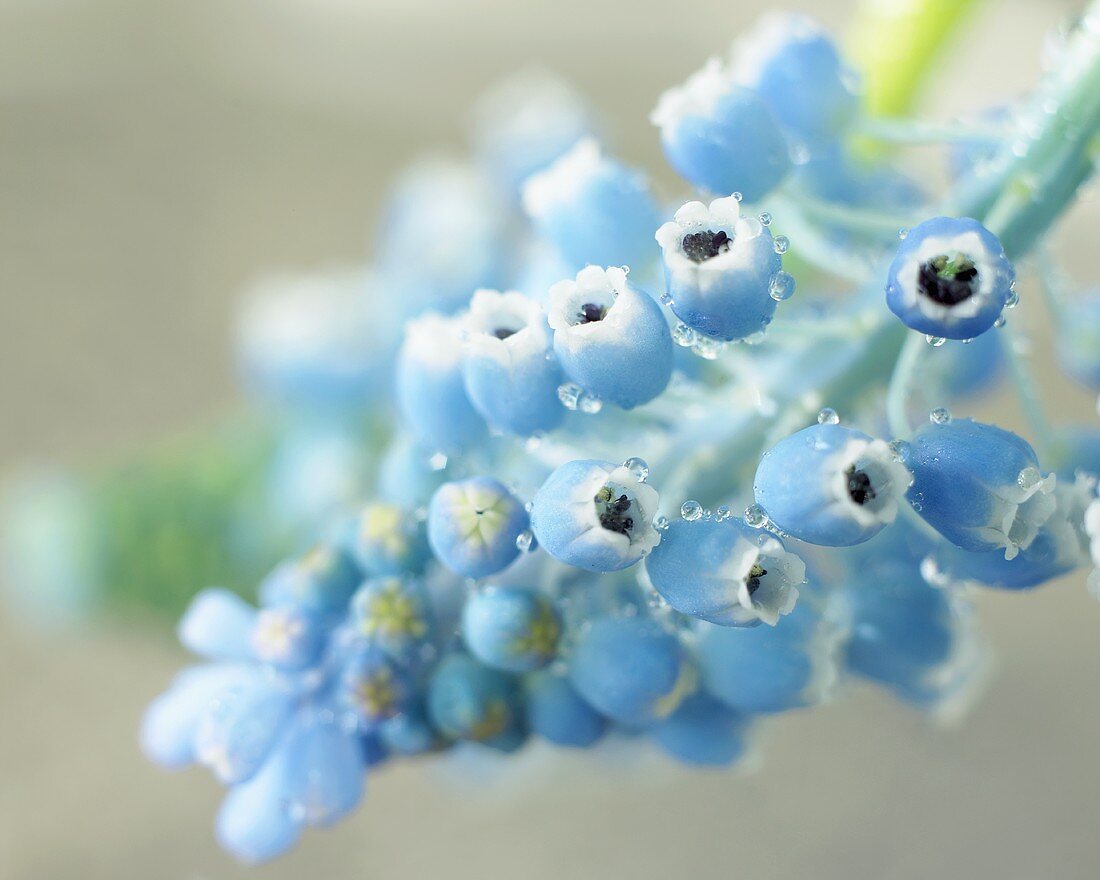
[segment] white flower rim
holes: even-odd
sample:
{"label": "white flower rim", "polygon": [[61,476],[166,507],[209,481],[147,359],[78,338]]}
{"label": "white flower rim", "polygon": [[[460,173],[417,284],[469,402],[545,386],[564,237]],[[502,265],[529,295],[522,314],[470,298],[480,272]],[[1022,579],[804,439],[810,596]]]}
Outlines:
{"label": "white flower rim", "polygon": [[[630,469],[625,466],[598,465],[573,489],[569,502],[574,511],[577,521],[586,527],[578,538],[595,530],[605,542],[615,547],[623,558],[647,555],[660,541],[660,534],[652,525],[659,506],[659,494],[653,487],[638,480]],[[597,494],[607,484],[631,498],[635,523],[629,536],[606,528],[600,523],[594,499]]]}
{"label": "white flower rim", "polygon": [[[505,364],[532,356],[543,356],[550,347],[549,331],[544,310],[536,301],[517,291],[502,292],[489,289],[479,289],[472,297],[469,309],[463,319],[468,354],[489,358]],[[502,326],[514,332],[502,340],[493,332]]]}
{"label": "white flower rim", "polygon": [[[628,290],[627,273],[624,268],[589,266],[577,273],[575,280],[568,279],[555,283],[549,290],[549,308],[547,319],[550,327],[556,331],[568,331],[581,334],[595,334],[613,313],[620,296]],[[581,323],[576,320],[580,307],[589,303],[603,307],[608,311],[601,321]]]}
{"label": "white flower rim", "polygon": [[[907,468],[896,459],[889,445],[881,439],[852,438],[834,456],[827,470],[830,475],[830,491],[835,506],[839,507],[863,528],[892,524],[896,518],[900,500],[914,479]],[[852,500],[848,491],[848,470],[854,466],[868,476],[876,497],[861,505]]]}
{"label": "white flower rim", "polygon": [[710,115],[719,99],[737,87],[733,73],[719,57],[713,57],[707,61],[704,67],[694,73],[682,84],[667,90],[659,97],[657,105],[650,115],[650,123],[662,129],[674,128],[683,119],[691,117],[705,117]]}
{"label": "white flower rim", "polygon": [[532,218],[542,217],[551,211],[555,206],[573,201],[580,195],[588,184],[601,170],[605,162],[599,145],[595,138],[585,137],[577,141],[571,148],[544,170],[533,175],[524,182],[522,190],[522,201],[525,212]]}
{"label": "white flower rim", "polygon": [[[1000,254],[991,251],[976,230],[954,235],[931,236],[923,240],[914,252],[908,255],[896,272],[896,282],[901,293],[902,305],[909,308],[916,308],[923,315],[931,320],[948,324],[974,317],[986,308],[993,297],[1000,278]],[[936,256],[961,253],[972,261],[977,271],[978,288],[966,299],[954,305],[941,304],[920,293],[918,286],[920,266]]]}
{"label": "white flower rim", "polygon": [[[707,205],[699,201],[688,202],[677,210],[673,220],[665,223],[657,231],[654,237],[662,249],[664,260],[670,271],[678,275],[687,274],[721,273],[742,269],[748,270],[756,257],[755,251],[745,246],[763,233],[764,227],[755,217],[741,217],[739,200],[734,195],[713,200]],[[696,262],[687,256],[683,247],[683,240],[686,235],[706,230],[723,231],[729,236],[729,246],[717,255],[701,262]]]}
{"label": "white flower rim", "polygon": [[[757,620],[775,627],[780,617],[793,611],[799,597],[798,585],[804,583],[806,568],[801,558],[785,549],[779,540],[769,535],[763,535],[757,543],[743,535],[739,535],[723,569],[723,576],[736,585],[736,605],[734,619],[739,623],[748,623]],[[748,583],[752,568],[759,563],[769,573],[754,593],[749,594]]]}

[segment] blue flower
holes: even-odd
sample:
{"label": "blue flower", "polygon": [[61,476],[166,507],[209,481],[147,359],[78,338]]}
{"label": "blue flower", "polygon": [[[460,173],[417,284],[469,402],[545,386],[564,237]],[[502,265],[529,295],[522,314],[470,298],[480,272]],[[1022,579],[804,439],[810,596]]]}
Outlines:
{"label": "blue flower", "polygon": [[649,735],[666,753],[685,763],[703,766],[728,766],[741,758],[745,750],[745,739],[748,727],[748,718],[701,691],[686,698],[671,716],[654,724],[649,730]]}
{"label": "blue flower", "polygon": [[412,703],[415,693],[409,670],[378,649],[367,647],[354,652],[345,663],[338,681],[338,702],[350,710],[363,730],[376,730],[380,723],[405,711]]}
{"label": "blue flower", "polygon": [[738,84],[733,72],[718,59],[714,59],[682,85],[664,92],[650,118],[652,123],[660,128],[662,145],[669,163],[683,177],[696,186],[714,193],[741,192],[748,201],[756,201],[764,197],[781,182],[790,169],[789,147],[774,115],[760,95]]}
{"label": "blue flower", "polygon": [[1081,474],[1075,481],[1059,482],[1052,494],[1054,509],[1027,546],[1008,559],[1002,548],[980,551],[965,550],[944,541],[934,554],[934,569],[937,579],[948,585],[964,582],[1002,589],[1015,590],[1030,589],[1068,573],[1088,563],[1088,539],[1085,529],[1086,512],[1093,495],[1095,479]]}
{"label": "blue flower", "polygon": [[465,577],[482,578],[502,571],[520,555],[518,539],[528,529],[529,519],[523,504],[500,481],[487,477],[477,477],[457,482],[446,483],[437,490],[429,506],[428,527],[429,542],[437,558],[450,569]]}
{"label": "blue flower", "polygon": [[317,614],[306,609],[290,606],[265,608],[259,611],[250,639],[251,645],[256,659],[287,670],[299,670],[313,665],[319,660],[324,647],[327,634],[324,619]]}
{"label": "blue flower", "polygon": [[780,619],[775,627],[725,627],[702,623],[697,625],[696,655],[702,677],[703,689],[731,708],[747,714],[774,713],[815,704],[823,700],[836,677],[836,644],[838,633],[808,602],[801,602],[792,613]]}
{"label": "blue flower", "polygon": [[644,175],[602,154],[596,140],[585,138],[577,143],[550,167],[528,179],[523,187],[523,205],[536,230],[555,245],[562,258],[576,271],[588,264],[628,266],[642,272],[657,258],[651,235],[659,223],[659,210]]}
{"label": "blue flower", "polygon": [[996,236],[977,221],[969,218],[936,217],[921,223],[908,232],[898,249],[887,275],[886,298],[888,307],[910,328],[935,337],[954,339],[971,339],[991,329],[1014,294],[1015,271]]}
{"label": "blue flower", "polygon": [[567,376],[595,398],[629,409],[649,401],[664,392],[671,377],[673,362],[673,342],[666,319],[654,300],[628,283],[626,273],[623,269],[589,266],[578,273],[575,280],[564,280],[551,287],[548,320],[554,331],[554,349]]}
{"label": "blue flower", "polygon": [[579,460],[562,465],[546,480],[534,498],[531,516],[531,527],[541,547],[561,562],[591,571],[611,572],[625,568],[637,562],[658,544],[660,536],[652,524],[660,501],[657,491],[639,479],[629,467],[593,460]]}
{"label": "blue flower", "polygon": [[405,330],[405,338],[397,360],[395,377],[398,408],[405,425],[416,441],[432,450],[449,454],[470,447],[485,437],[485,424],[467,396],[463,372],[464,352],[462,320],[429,313],[407,323]]}
{"label": "blue flower", "polygon": [[855,72],[845,66],[832,39],[817,22],[805,15],[786,13],[773,13],[764,16],[737,40],[729,54],[737,83],[756,91],[771,110],[780,126],[793,140],[812,143],[832,137],[855,117],[858,110]]}
{"label": "blue flower", "polygon": [[656,240],[661,245],[672,311],[690,327],[711,337],[726,340],[743,339],[760,332],[771,322],[779,299],[789,296],[787,278],[793,290],[793,277],[780,274],[782,265],[769,230],[753,217],[740,217],[740,203],[735,196],[713,200],[708,206],[698,201],[689,202],[677,210],[674,220],[664,224],[656,231]]}
{"label": "blue flower", "polygon": [[251,660],[254,655],[251,639],[257,620],[257,611],[240,597],[226,589],[208,588],[195,595],[177,626],[177,638],[186,649],[205,658],[227,660]]}
{"label": "blue flower", "polygon": [[448,738],[493,744],[522,724],[518,711],[518,692],[515,680],[502,672],[485,667],[466,655],[453,654],[443,659],[435,671],[428,686],[427,707],[433,725]]}
{"label": "blue flower", "polygon": [[1056,509],[1054,474],[1042,475],[1034,449],[1017,434],[969,419],[953,419],[944,423],[930,422],[915,432],[904,459],[914,478],[906,496],[915,510],[944,537],[963,549],[973,551],[1002,550],[1008,561],[1027,548]]}
{"label": "blue flower", "polygon": [[628,727],[641,727],[670,716],[687,696],[696,690],[697,674],[686,651],[676,636],[664,630],[654,621],[635,617],[602,617],[591,621],[587,629],[580,634],[569,660],[570,681],[581,696],[601,713]]}
{"label": "blue flower", "polygon": [[408,574],[420,575],[431,557],[424,522],[410,511],[395,504],[373,503],[366,506],[350,523],[347,532],[347,548],[367,577]]}
{"label": "blue flower", "polygon": [[373,304],[384,289],[379,278],[362,270],[328,272],[311,275],[269,278],[254,288],[244,299],[238,323],[236,347],[244,376],[249,386],[282,402],[303,403],[315,408],[320,404],[342,407],[361,406],[383,389],[389,364],[396,349],[395,338],[404,316],[398,310],[378,310]]}
{"label": "blue flower", "polygon": [[562,381],[562,372],[553,353],[553,339],[542,306],[518,292],[503,293],[482,289],[474,294],[466,321],[468,337],[464,373],[466,389],[470,400],[490,426],[498,430],[523,436],[552,429],[560,424],[565,414],[558,395],[558,388]]}
{"label": "blue flower", "polygon": [[462,635],[468,649],[483,664],[503,671],[519,673],[542,668],[551,662],[556,655],[561,629],[560,619],[552,604],[544,597],[528,590],[516,588],[490,587],[470,594],[466,602],[462,616]]}
{"label": "blue flower", "polygon": [[608,726],[606,719],[581,698],[566,676],[551,670],[541,670],[526,676],[524,682],[528,723],[532,732],[559,746],[586,748],[592,746],[604,736]]}
{"label": "blue flower", "polygon": [[899,502],[911,479],[904,466],[897,462],[888,444],[850,428],[828,423],[814,425],[787,437],[763,455],[757,470],[754,485],[755,501],[765,510],[770,520],[782,530],[803,541],[826,546],[848,546],[868,540],[895,519]]}
{"label": "blue flower", "polygon": [[351,625],[353,630],[370,645],[374,645],[396,660],[409,663],[432,636],[433,616],[429,598],[420,582],[399,577],[385,577],[366,581],[351,599]]}
{"label": "blue flower", "polygon": [[1085,296],[1067,301],[1064,308],[1064,313],[1058,324],[1056,349],[1060,362],[1067,373],[1089,388],[1100,391],[1100,291],[1095,291]]}
{"label": "blue flower", "polygon": [[385,288],[376,301],[384,303],[384,308],[406,318],[425,308],[449,313],[463,306],[474,289],[496,286],[503,282],[510,252],[509,234],[514,226],[508,198],[481,170],[465,162],[438,158],[421,160],[405,171],[394,187],[383,213],[376,252]]}
{"label": "blue flower", "polygon": [[593,130],[594,124],[589,106],[564,80],[546,71],[534,69],[523,71],[495,84],[480,97],[474,109],[472,135],[476,151],[485,169],[510,191],[518,194],[522,181],[547,167]]}
{"label": "blue flower", "polygon": [[378,464],[378,479],[377,494],[380,501],[405,506],[415,507],[426,505],[434,491],[447,479],[446,462],[441,459],[437,460],[441,467],[433,467],[433,450],[426,449],[404,434],[398,434],[390,443]]}
{"label": "blue flower", "polygon": [[397,715],[379,724],[378,733],[381,741],[388,750],[397,755],[412,756],[440,750],[446,747],[447,743],[433,726],[422,703],[418,701]]}
{"label": "blue flower", "polygon": [[661,542],[646,559],[646,572],[653,587],[676,611],[724,626],[752,625],[762,621],[774,626],[781,616],[792,612],[799,594],[798,586],[805,580],[805,566],[798,556],[786,551],[782,542],[768,531],[753,529],[736,519],[712,519],[691,521],[681,519],[672,522],[662,535]]}
{"label": "blue flower", "polygon": [[261,584],[259,589],[261,604],[268,606],[293,606],[325,616],[342,615],[346,610],[348,601],[359,585],[362,576],[357,566],[341,548],[326,543],[318,545],[302,556],[285,562],[276,567]]}

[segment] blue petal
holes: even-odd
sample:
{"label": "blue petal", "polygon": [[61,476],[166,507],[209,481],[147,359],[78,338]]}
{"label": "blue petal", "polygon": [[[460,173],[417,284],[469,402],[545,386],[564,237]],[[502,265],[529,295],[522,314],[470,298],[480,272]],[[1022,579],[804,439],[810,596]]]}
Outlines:
{"label": "blue petal", "polygon": [[228,590],[212,588],[201,591],[193,598],[178,626],[178,638],[182,645],[194,653],[211,659],[226,660],[246,660],[252,658],[251,635],[256,619],[256,610],[242,599]]}

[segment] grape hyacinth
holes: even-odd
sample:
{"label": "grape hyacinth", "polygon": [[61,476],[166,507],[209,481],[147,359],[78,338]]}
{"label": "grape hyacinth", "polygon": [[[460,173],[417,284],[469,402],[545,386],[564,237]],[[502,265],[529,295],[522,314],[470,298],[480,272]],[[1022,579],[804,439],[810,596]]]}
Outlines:
{"label": "grape hyacinth", "polygon": [[[964,708],[987,664],[968,598],[974,589],[1023,590],[1100,563],[1100,426],[1053,426],[1020,337],[1017,284],[1038,287],[1064,337],[1059,354],[1073,376],[1096,388],[1100,323],[1094,300],[1059,285],[1044,242],[1093,169],[1100,118],[1100,5],[1092,3],[1065,44],[1061,62],[1019,103],[997,114],[998,133],[938,196],[908,183],[889,150],[858,150],[858,140],[966,142],[971,122],[878,121],[860,114],[858,80],[827,33],[805,16],[770,17],[657,103],[652,118],[669,164],[685,181],[677,192],[656,195],[647,175],[616,160],[596,139],[592,113],[569,88],[539,73],[494,90],[478,108],[473,159],[421,167],[398,188],[382,220],[379,255],[359,287],[344,285],[299,326],[299,293],[246,336],[249,372],[268,387],[338,399],[343,412],[397,413],[378,427],[372,494],[317,516],[315,549],[277,565],[260,586],[258,608],[221,589],[198,593],[179,626],[180,641],[205,662],[185,670],[147,710],[140,737],[148,757],[169,768],[203,763],[229,789],[216,821],[218,840],[239,859],[261,862],[289,850],[307,827],[333,824],[360,803],[367,778],[393,760],[448,751],[460,743],[511,755],[535,739],[578,750],[643,740],[687,765],[734,765],[784,712],[815,706],[864,680],[922,711],[942,715]],[[971,405],[1002,378],[1017,391],[1025,419],[1011,431],[947,410]],[[385,292],[350,309],[351,290]]]}

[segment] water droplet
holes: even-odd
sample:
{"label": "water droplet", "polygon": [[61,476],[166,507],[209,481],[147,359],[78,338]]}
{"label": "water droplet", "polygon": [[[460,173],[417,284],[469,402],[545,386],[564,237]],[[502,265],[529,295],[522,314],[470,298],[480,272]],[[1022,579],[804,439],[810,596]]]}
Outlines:
{"label": "water droplet", "polygon": [[932,424],[943,425],[950,423],[952,417],[950,411],[944,407],[937,407],[929,412],[929,418]]}
{"label": "water droplet", "polygon": [[1011,289],[1005,301],[1005,308],[1010,309],[1015,308],[1019,303],[1019,294],[1015,289]]}
{"label": "water droplet", "polygon": [[933,347],[942,347],[946,342],[946,338],[932,335],[926,335],[926,342]]}
{"label": "water droplet", "polygon": [[773,219],[771,214],[767,212],[762,212],[758,217],[759,222],[766,227],[771,225]]}
{"label": "water droplet", "polygon": [[558,387],[558,396],[563,406],[572,411],[578,408],[579,399],[583,391],[579,386],[574,383],[565,383]]}
{"label": "water droplet", "polygon": [[966,345],[972,344],[973,340],[973,338],[963,339],[962,342],[965,346]]}
{"label": "water droplet", "polygon": [[998,329],[1004,327],[1006,323],[1006,319],[1003,314],[997,318],[994,323],[994,327]]}
{"label": "water droplet", "polygon": [[910,444],[901,439],[890,441],[889,447],[894,460],[900,462],[904,462],[908,457],[910,450]]}
{"label": "water droplet", "polygon": [[742,342],[747,345],[757,345],[763,343],[766,338],[766,331],[762,329],[743,338]]}
{"label": "water droplet", "polygon": [[603,404],[599,398],[587,392],[582,392],[578,400],[578,409],[582,412],[588,414],[595,414],[601,411]]}
{"label": "water droplet", "polygon": [[645,482],[650,474],[648,463],[643,459],[639,457],[631,457],[622,463],[639,482]]}
{"label": "water droplet", "polygon": [[693,353],[700,357],[709,360],[715,360],[724,349],[726,345],[724,341],[716,339],[700,334],[696,334],[695,342],[692,348]]}
{"label": "water droplet", "polygon": [[653,522],[653,527],[659,531],[663,531],[667,529],[669,525],[669,519],[662,515],[655,518]]}
{"label": "water droplet", "polygon": [[674,329],[672,334],[674,342],[683,347],[689,347],[695,344],[696,340],[696,332],[684,323],[678,323]]}
{"label": "water droplet", "polygon": [[1017,482],[1020,488],[1025,491],[1031,490],[1040,484],[1043,480],[1042,474],[1037,468],[1029,466],[1021,470],[1017,478]]}
{"label": "water droplet", "polygon": [[441,471],[446,468],[448,461],[448,457],[444,454],[440,452],[437,452],[428,459],[428,464],[431,470],[436,471]]}
{"label": "water droplet", "polygon": [[529,530],[523,530],[516,538],[516,547],[522,552],[529,552],[532,548],[534,541],[533,533]]}
{"label": "water droplet", "polygon": [[818,425],[835,425],[840,423],[840,417],[836,410],[828,407],[820,409],[817,418]]}
{"label": "water droplet", "polygon": [[732,192],[732,198],[737,202],[741,202],[743,199],[743,194],[740,192]]}
{"label": "water droplet", "polygon": [[692,500],[688,500],[683,503],[680,510],[682,518],[687,521],[692,522],[701,518],[703,514],[703,507],[698,501]]}
{"label": "water droplet", "polygon": [[670,306],[673,304],[673,298],[669,292],[665,291],[660,294],[659,297],[660,302],[665,305]]}
{"label": "water droplet", "polygon": [[898,240],[905,240],[907,237],[910,231],[908,228],[901,228],[898,232]]}
{"label": "water droplet", "polygon": [[743,517],[746,524],[753,528],[762,528],[768,523],[768,518],[764,510],[759,505],[754,503],[745,509]]}
{"label": "water droplet", "polygon": [[790,298],[793,294],[795,290],[795,278],[790,274],[783,271],[779,271],[774,274],[770,280],[769,287],[769,293],[772,299],[778,302],[784,301]]}
{"label": "water droplet", "polygon": [[789,250],[790,244],[789,238],[781,235],[774,238],[773,247],[775,253],[781,255],[785,254]]}
{"label": "water droplet", "polygon": [[527,513],[531,513],[534,509],[534,505],[533,501],[527,501],[524,506]]}
{"label": "water droplet", "polygon": [[705,521],[710,521],[713,517],[713,512],[709,509],[704,509],[703,512],[702,519]]}
{"label": "water droplet", "polygon": [[720,522],[725,521],[731,518],[733,514],[731,508],[725,505],[717,507],[714,515],[716,520]]}

